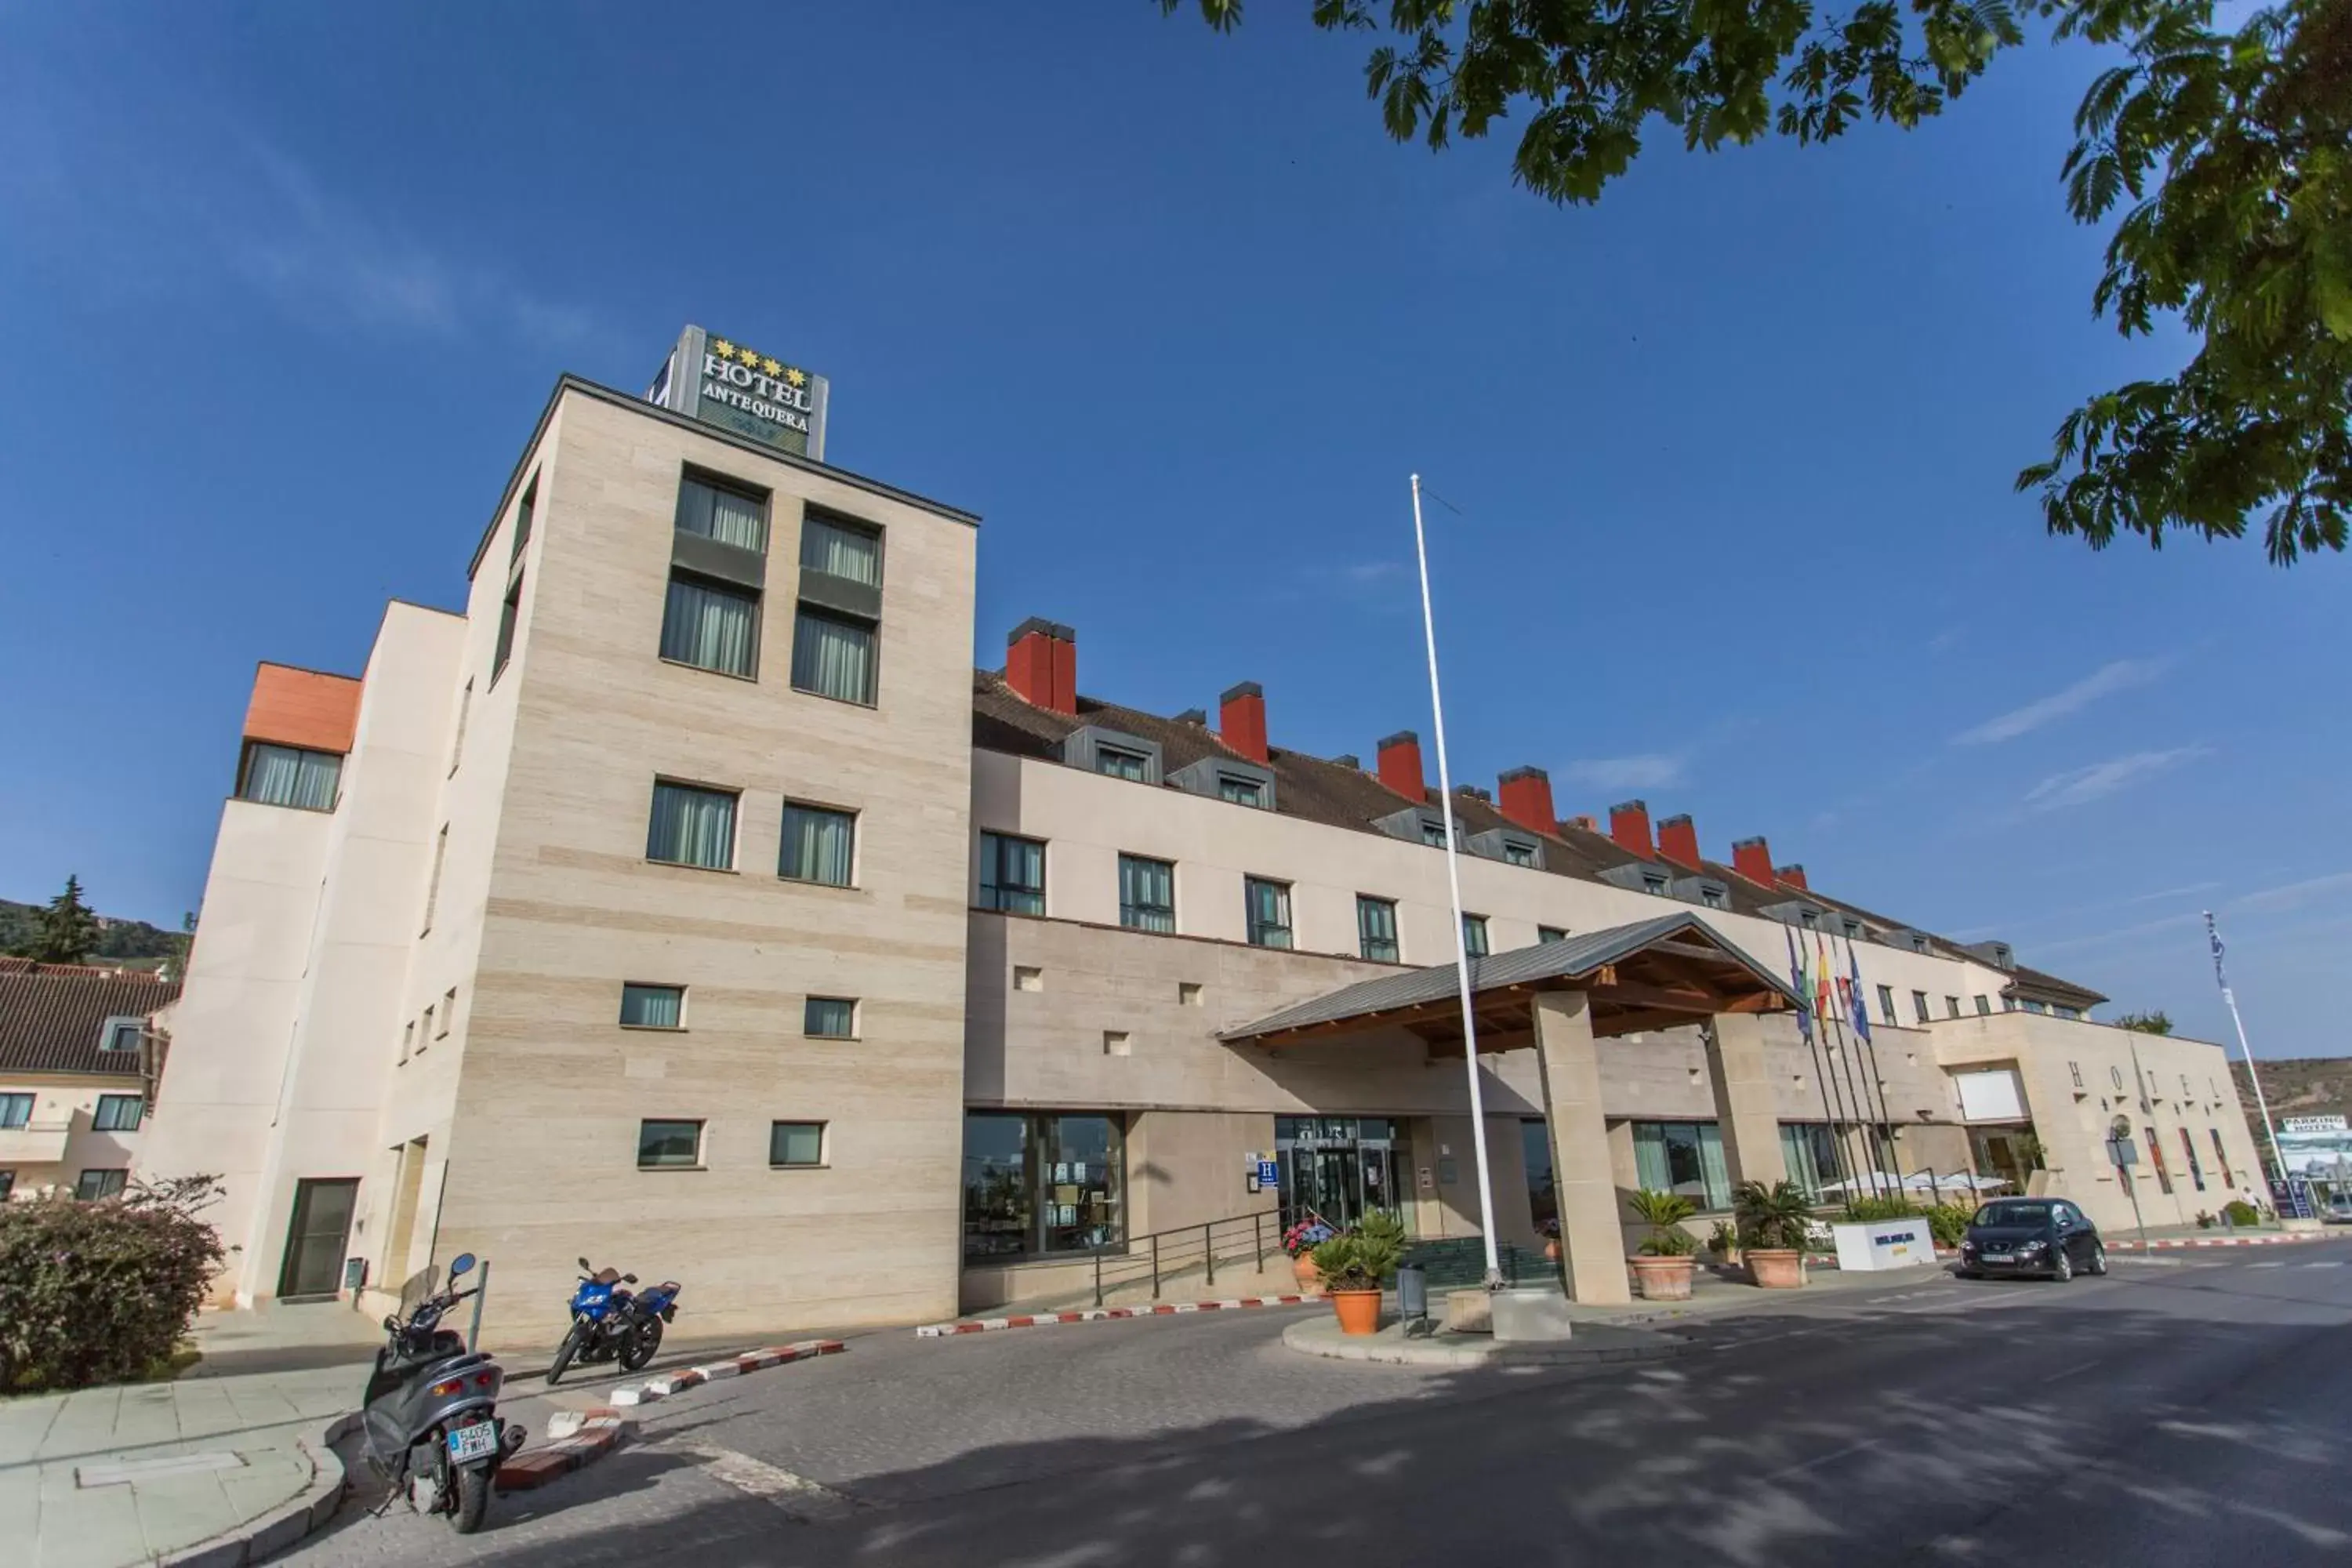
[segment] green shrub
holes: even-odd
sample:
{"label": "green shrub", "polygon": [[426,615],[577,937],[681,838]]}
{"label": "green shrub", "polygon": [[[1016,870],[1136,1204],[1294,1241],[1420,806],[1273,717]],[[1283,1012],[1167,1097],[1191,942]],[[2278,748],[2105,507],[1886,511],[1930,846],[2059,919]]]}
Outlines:
{"label": "green shrub", "polygon": [[1974,1214],[1973,1206],[1939,1203],[1927,1211],[1934,1241],[1939,1247],[1948,1249],[1957,1248],[1964,1237]]}
{"label": "green shrub", "polygon": [[1768,1186],[1754,1181],[1739,1184],[1734,1194],[1735,1215],[1743,1249],[1801,1249],[1805,1244],[1811,1223],[1811,1203],[1808,1194],[1798,1185],[1784,1180]]}
{"label": "green shrub", "polygon": [[1686,1196],[1668,1190],[1641,1189],[1628,1202],[1636,1217],[1651,1226],[1650,1233],[1637,1245],[1640,1255],[1654,1257],[1686,1257],[1696,1250],[1696,1239],[1682,1227],[1683,1222],[1698,1214],[1697,1205]]}
{"label": "green shrub", "polygon": [[192,1322],[223,1253],[217,1233],[195,1215],[215,1188],[175,1184],[172,1191],[142,1190],[126,1198],[96,1202],[47,1198],[0,1204],[0,1391],[63,1390],[141,1378],[168,1361]]}
{"label": "green shrub", "polygon": [[1874,1223],[1908,1217],[1918,1212],[1907,1199],[1902,1196],[1855,1195],[1846,1203],[1847,1218],[1853,1223]]}
{"label": "green shrub", "polygon": [[1327,1290],[1377,1289],[1394,1274],[1402,1260],[1406,1237],[1402,1221],[1384,1211],[1375,1210],[1367,1214],[1352,1229],[1318,1244],[1311,1254]]}
{"label": "green shrub", "polygon": [[2260,1225],[2261,1215],[2252,1205],[2242,1200],[2232,1200],[2223,1208],[2223,1215],[2232,1226],[2250,1226]]}
{"label": "green shrub", "polygon": [[1709,1249],[1719,1257],[1728,1258],[1738,1248],[1738,1234],[1730,1223],[1717,1219],[1712,1226],[1707,1243]]}

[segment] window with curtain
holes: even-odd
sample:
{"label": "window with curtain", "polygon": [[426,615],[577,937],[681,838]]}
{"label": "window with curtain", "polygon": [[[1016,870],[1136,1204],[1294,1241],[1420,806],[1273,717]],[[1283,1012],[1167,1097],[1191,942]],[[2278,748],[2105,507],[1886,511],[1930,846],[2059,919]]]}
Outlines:
{"label": "window with curtain", "polygon": [[510,564],[520,560],[531,537],[534,519],[538,476],[535,472],[526,487],[518,508],[516,526],[510,553]]}
{"label": "window with curtain", "polygon": [[247,742],[237,791],[238,798],[260,804],[331,812],[336,804],[342,758],[335,753],[257,742]]}
{"label": "window with curtain", "polygon": [[1172,863],[1122,854],[1118,861],[1120,922],[1123,927],[1161,932],[1173,932],[1177,929],[1173,902]]}
{"label": "window with curtain", "polygon": [[1395,907],[1393,900],[1359,895],[1357,901],[1360,955],[1367,959],[1392,963],[1398,961],[1400,951],[1397,935]]}
{"label": "window with curtain", "polygon": [[127,1179],[127,1169],[110,1169],[107,1170],[84,1170],[79,1174],[75,1196],[79,1201],[92,1201],[117,1196],[123,1192]]}
{"label": "window with curtain", "polygon": [[657,781],[654,792],[646,853],[648,860],[708,868],[732,869],[735,818],[738,797],[734,793]]}
{"label": "window with curtain", "polygon": [[1931,1014],[1927,993],[1920,991],[1915,991],[1911,994],[1916,1023],[1925,1024],[1930,1021]]}
{"label": "window with curtain", "polygon": [[638,1168],[692,1167],[700,1164],[700,1142],[704,1123],[699,1121],[647,1120],[641,1121],[637,1160]]}
{"label": "window with curtain", "polygon": [[1569,933],[1565,929],[1540,925],[1537,928],[1538,943],[1549,943],[1567,941]]}
{"label": "window with curtain", "polygon": [[775,1121],[772,1123],[770,1162],[772,1167],[813,1167],[824,1163],[823,1155],[824,1123],[811,1121]]}
{"label": "window with curtain", "polygon": [[851,887],[854,869],[855,816],[845,812],[787,802],[783,809],[779,875],[784,879],[839,887]]}
{"label": "window with curtain", "polygon": [[682,1026],[684,986],[627,983],[624,984],[620,1017],[622,1026],[657,1029],[677,1029]]}
{"label": "window with curtain", "polygon": [[1259,878],[1245,878],[1245,911],[1248,941],[1252,945],[1286,949],[1293,946],[1289,885]]}
{"label": "window with curtain", "polygon": [[1897,1011],[1893,991],[1890,986],[1881,984],[1876,987],[1883,1021],[1893,1026],[1898,1022]]}
{"label": "window with curtain", "polygon": [[803,520],[799,563],[803,570],[818,572],[878,589],[882,584],[881,540],[877,531],[810,511]]}
{"label": "window with curtain", "polygon": [[675,522],[678,531],[698,535],[764,554],[767,539],[767,504],[765,496],[725,487],[690,475],[681,479]]}
{"label": "window with curtain", "polygon": [[1486,956],[1489,952],[1486,918],[1482,915],[1465,913],[1462,918],[1462,931],[1464,949],[1466,954],[1473,957]]}
{"label": "window with curtain", "polygon": [[1116,1117],[1099,1114],[972,1112],[967,1115],[963,1155],[964,1253],[967,1258],[990,1258],[1090,1251],[1125,1241],[1123,1123]]}
{"label": "window with curtain", "polygon": [[1673,1191],[1691,1199],[1706,1211],[1719,1211],[1730,1207],[1730,1185],[1717,1122],[1643,1122],[1632,1123],[1639,1183],[1643,1189]]}
{"label": "window with curtain", "polygon": [[754,676],[759,595],[747,590],[728,587],[680,572],[673,572],[669,582],[660,640],[659,657],[666,660],[749,679]]}
{"label": "window with curtain", "polygon": [[877,629],[869,624],[802,606],[796,616],[791,681],[795,690],[871,707],[876,701]]}
{"label": "window with curtain", "polygon": [[143,1115],[143,1097],[137,1095],[102,1095],[98,1098],[93,1115],[92,1127],[95,1131],[137,1131]]}
{"label": "window with curtain", "polygon": [[1101,773],[1135,782],[1144,782],[1147,777],[1148,759],[1145,755],[1113,746],[1097,744],[1095,749],[1097,771]]}
{"label": "window with curtain", "polygon": [[1444,848],[1446,844],[1446,830],[1444,822],[1424,818],[1422,824],[1423,837],[1425,845]]}
{"label": "window with curtain", "polygon": [[21,1129],[28,1125],[36,1097],[29,1093],[0,1093],[0,1129]]}
{"label": "window with curtain", "polygon": [[1045,847],[1044,842],[1013,836],[982,832],[982,840],[978,907],[1034,915],[1045,914],[1045,896],[1043,868]]}
{"label": "window with curtain", "polygon": [[1505,845],[1505,860],[1511,865],[1524,867],[1533,867],[1536,863],[1536,852],[1533,847],[1524,844],[1506,840]]}
{"label": "window with curtain", "polygon": [[523,585],[523,573],[518,568],[503,600],[496,641],[490,681],[493,687],[509,660],[517,627]]}
{"label": "window with curtain", "polygon": [[1790,1180],[1812,1197],[1819,1198],[1827,1184],[1840,1180],[1843,1173],[1832,1130],[1824,1123],[1783,1123],[1779,1130],[1783,1156]]}
{"label": "window with curtain", "polygon": [[1220,797],[1226,802],[1260,809],[1264,808],[1263,789],[1258,781],[1232,775],[1221,774],[1219,780]]}
{"label": "window with curtain", "polygon": [[816,1037],[855,1038],[856,1004],[854,999],[810,996],[804,1004],[804,1035]]}

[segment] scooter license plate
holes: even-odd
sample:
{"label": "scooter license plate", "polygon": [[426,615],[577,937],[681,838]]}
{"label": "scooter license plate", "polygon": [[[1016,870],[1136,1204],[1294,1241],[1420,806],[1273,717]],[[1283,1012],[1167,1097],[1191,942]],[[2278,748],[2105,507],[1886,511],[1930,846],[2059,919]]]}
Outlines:
{"label": "scooter license plate", "polygon": [[495,1425],[487,1421],[449,1429],[445,1436],[447,1447],[452,1461],[462,1463],[489,1457],[498,1451],[499,1436]]}

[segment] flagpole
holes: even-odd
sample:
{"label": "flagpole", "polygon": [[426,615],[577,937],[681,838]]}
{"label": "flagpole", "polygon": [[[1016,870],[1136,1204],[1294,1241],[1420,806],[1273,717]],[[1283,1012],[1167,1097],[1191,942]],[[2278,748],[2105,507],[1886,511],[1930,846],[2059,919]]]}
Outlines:
{"label": "flagpole", "polygon": [[[1874,1035],[1866,1028],[1868,1004],[1861,990],[1863,984],[1851,935],[1847,936],[1848,967],[1851,1009],[1861,1021],[1856,1024],[1856,1032],[1867,1058],[1871,1077],[1875,1083],[1879,1107],[1881,1133],[1900,1189],[1907,1193],[1895,1141],[1894,1124],[1885,1086],[1883,1068],[1875,1050]],[[1930,1197],[1940,1200],[1940,1194],[1931,1187]]]}
{"label": "flagpole", "polygon": [[[1869,1190],[1874,1197],[1883,1197],[1883,1172],[1879,1168],[1880,1152],[1868,1130],[1869,1107],[1858,1083],[1851,1051],[1844,1048],[1845,1032],[1841,1019],[1832,1053],[1845,1074],[1845,1096],[1855,1118],[1853,1125],[1864,1139],[1864,1151],[1870,1163]],[[1830,952],[1825,940],[1816,931],[1813,951],[1822,968],[1815,982],[1817,1002],[1825,994],[1832,1002],[1836,994],[1835,976],[1830,966]],[[1824,1014],[1833,1011],[1829,1007],[1822,1007]]]}
{"label": "flagpole", "polygon": [[2272,1151],[2279,1182],[2287,1187],[2292,1203],[2294,1191],[2278,1141],[2235,997],[2223,971],[2223,950],[2212,911],[2204,911],[2219,987],[2231,1014]]}
{"label": "flagpole", "polygon": [[1486,1267],[1485,1285],[1490,1291],[1501,1288],[1502,1281],[1474,1016],[1472,977],[1465,931],[1458,871],[1457,848],[1426,552],[1419,475],[1410,476],[1421,597],[1432,696],[1434,739],[1440,781],[1441,811],[1444,825],[1446,862],[1456,944],[1457,985],[1465,1039],[1465,1055]]}
{"label": "flagpole", "polygon": [[[1838,1111],[1832,1108],[1832,1097],[1837,1094],[1834,1074],[1827,1065],[1832,1058],[1825,1037],[1826,1021],[1814,1017],[1818,991],[1811,986],[1806,967],[1799,959],[1800,949],[1793,937],[1793,928],[1783,928],[1790,963],[1790,980],[1801,994],[1800,1027],[1812,1054],[1832,1147],[1843,1162],[1845,1145],[1838,1134]],[[1853,1194],[1852,1173],[1841,1171],[1841,1179],[1845,1182],[1849,1200]]]}

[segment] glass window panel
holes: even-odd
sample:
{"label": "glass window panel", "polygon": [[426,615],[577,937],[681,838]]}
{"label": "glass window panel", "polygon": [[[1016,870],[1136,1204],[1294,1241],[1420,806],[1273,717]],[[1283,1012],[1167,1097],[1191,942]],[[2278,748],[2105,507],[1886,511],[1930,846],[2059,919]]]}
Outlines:
{"label": "glass window panel", "polygon": [[1521,1121],[1523,1164],[1527,1174],[1531,1218],[1540,1233],[1545,1224],[1558,1219],[1557,1197],[1547,1121],[1539,1119],[1525,1119]]}
{"label": "glass window panel", "polygon": [[497,636],[491,678],[493,685],[509,662],[515,636],[522,588],[522,579],[519,574],[504,598]]}
{"label": "glass window panel", "polygon": [[800,562],[803,570],[819,572],[877,588],[881,585],[880,536],[875,531],[810,513],[803,521]]}
{"label": "glass window panel", "polygon": [[674,1029],[681,1026],[684,987],[670,985],[625,984],[619,1022],[626,1026]]}
{"label": "glass window panel", "polygon": [[1538,943],[1559,942],[1566,941],[1569,933],[1565,929],[1547,926],[1538,926]]}
{"label": "glass window panel", "polygon": [[673,574],[668,585],[659,651],[663,659],[747,678],[753,676],[758,599],[754,594],[720,586],[683,574]]}
{"label": "glass window panel", "polygon": [[1515,866],[1533,867],[1537,858],[1533,847],[1518,843],[1507,841],[1505,845],[1505,858],[1507,863]]}
{"label": "glass window panel", "polygon": [[93,1116],[93,1130],[100,1131],[135,1131],[139,1128],[143,1112],[143,1098],[136,1095],[103,1095],[99,1098]]}
{"label": "glass window panel", "polygon": [[770,1159],[771,1166],[814,1166],[823,1163],[824,1124],[820,1122],[777,1121],[772,1123]]}
{"label": "glass window panel", "polygon": [[804,1010],[804,1034],[812,1037],[850,1038],[855,1035],[856,1003],[853,999],[812,997],[806,999]]}
{"label": "glass window panel", "polygon": [[783,808],[780,873],[785,879],[843,887],[850,886],[854,867],[855,817],[847,813],[788,803]]}
{"label": "glass window panel", "polygon": [[1224,801],[1263,809],[1263,796],[1262,788],[1258,781],[1220,774],[1220,795]]}
{"label": "glass window panel", "polygon": [[1290,889],[1286,884],[1250,877],[1244,880],[1248,941],[1255,945],[1286,949],[1292,946]]}
{"label": "glass window panel", "polygon": [[0,1093],[0,1129],[21,1129],[28,1124],[36,1097],[29,1093]]}
{"label": "glass window panel", "polygon": [[731,869],[733,858],[733,832],[737,797],[730,793],[657,781],[655,786],[646,852],[649,860],[712,868]]}
{"label": "glass window panel", "polygon": [[876,631],[871,626],[802,607],[796,616],[791,681],[795,690],[872,707],[876,700]]}
{"label": "glass window panel", "polygon": [[331,810],[336,803],[341,758],[334,753],[253,742],[247,746],[238,797],[261,804],[322,811]]}
{"label": "glass window panel", "polygon": [[1366,959],[1386,962],[1397,962],[1399,953],[1393,901],[1360,895],[1357,901],[1360,953]]}
{"label": "glass window panel", "polygon": [[1428,846],[1444,847],[1447,842],[1445,826],[1441,822],[1424,819],[1422,824],[1423,842]]}
{"label": "glass window panel", "polygon": [[1038,1202],[1041,1250],[1049,1253],[1089,1250],[1123,1241],[1123,1152],[1119,1125],[1111,1117],[1100,1115],[1063,1115],[1039,1117]]}
{"label": "glass window panel", "polygon": [[1488,952],[1486,921],[1485,916],[1465,913],[1463,917],[1462,925],[1464,949],[1467,955],[1474,957],[1486,956]]}
{"label": "glass window panel", "polygon": [[1028,1251],[1035,1208],[1034,1186],[1027,1175],[1030,1119],[1015,1113],[975,1112],[967,1114],[962,1158],[963,1220],[963,1251],[967,1258],[992,1258],[1016,1256]]}
{"label": "glass window panel", "polygon": [[681,480],[676,521],[677,530],[762,553],[766,547],[766,500],[689,477]]}
{"label": "glass window panel", "polygon": [[76,1191],[77,1200],[92,1201],[119,1195],[124,1189],[127,1177],[127,1169],[85,1170],[79,1173]]}
{"label": "glass window panel", "polygon": [[640,1168],[697,1165],[699,1162],[699,1142],[704,1123],[698,1121],[646,1121],[641,1122],[637,1163]]}
{"label": "glass window panel", "polygon": [[1127,928],[1172,933],[1176,929],[1172,886],[1172,863],[1124,855],[1119,858],[1120,923]]}
{"label": "glass window panel", "polygon": [[520,500],[510,554],[510,563],[520,560],[531,537],[535,512],[537,477],[534,473]]}
{"label": "glass window panel", "polygon": [[1144,755],[1115,747],[1097,745],[1096,749],[1097,770],[1101,773],[1136,782],[1145,782],[1148,760]]}
{"label": "glass window panel", "polygon": [[1040,916],[1046,912],[1043,868],[1045,846],[1040,841],[993,833],[982,833],[980,876],[980,907]]}
{"label": "glass window panel", "polygon": [[1717,1127],[1714,1122],[1637,1122],[1633,1124],[1638,1180],[1644,1189],[1673,1191],[1692,1200],[1706,1211],[1729,1207],[1730,1185]]}

